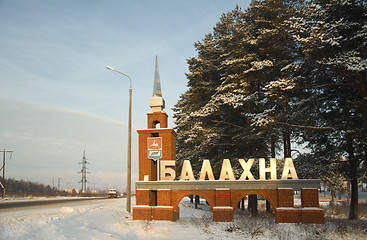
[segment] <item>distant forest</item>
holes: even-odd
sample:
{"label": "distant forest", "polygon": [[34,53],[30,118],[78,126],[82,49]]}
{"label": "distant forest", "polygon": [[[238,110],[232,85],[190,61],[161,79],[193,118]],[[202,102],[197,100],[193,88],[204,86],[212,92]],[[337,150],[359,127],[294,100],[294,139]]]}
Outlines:
{"label": "distant forest", "polygon": [[57,192],[57,188],[53,188],[49,185],[46,185],[29,181],[20,180],[16,180],[11,178],[7,178],[9,179],[5,179],[5,183],[4,184],[6,188],[6,192],[17,193],[23,193],[27,192],[31,193],[53,193]]}

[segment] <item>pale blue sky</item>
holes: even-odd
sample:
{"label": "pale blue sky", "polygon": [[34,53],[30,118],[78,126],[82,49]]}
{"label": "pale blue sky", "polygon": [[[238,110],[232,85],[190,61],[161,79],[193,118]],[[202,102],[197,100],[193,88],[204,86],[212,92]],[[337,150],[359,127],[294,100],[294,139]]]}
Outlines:
{"label": "pale blue sky", "polygon": [[0,149],[5,148],[15,150],[12,159],[7,161],[6,177],[37,181],[52,185],[52,179],[63,178],[63,187],[71,186],[79,187],[81,165],[82,154],[85,149],[90,163],[88,180],[99,188],[116,185],[125,187],[126,155],[126,123],[128,119],[128,78],[106,69],[105,65],[109,65],[131,77],[133,82],[133,173],[135,178],[137,173],[137,158],[136,129],[146,129],[146,112],[150,110],[149,101],[153,88],[155,58],[157,54],[163,95],[166,102],[166,111],[170,118],[169,127],[173,127],[172,108],[186,88],[187,58],[197,56],[193,44],[210,33],[222,14],[232,10],[238,4],[243,10],[249,6],[250,0],[187,0],[183,1],[163,0],[150,1],[104,0],[47,0],[0,0],[0,83],[1,87],[0,102]]}

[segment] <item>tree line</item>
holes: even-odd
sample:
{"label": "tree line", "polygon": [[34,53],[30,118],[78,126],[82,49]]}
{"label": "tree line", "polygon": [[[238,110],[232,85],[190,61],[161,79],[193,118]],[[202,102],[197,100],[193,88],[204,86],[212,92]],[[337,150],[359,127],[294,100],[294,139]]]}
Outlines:
{"label": "tree line", "polygon": [[29,181],[19,180],[17,180],[12,178],[8,178],[4,180],[4,185],[6,189],[6,192],[15,193],[56,193],[57,189],[56,188],[52,188],[50,185],[46,185]]}
{"label": "tree line", "polygon": [[[351,182],[351,200],[349,218],[358,218],[358,180],[367,178],[367,23],[367,0],[253,0],[248,9],[243,10],[238,7],[222,16],[212,31],[194,45],[198,55],[188,59],[188,89],[180,98],[174,107],[177,136],[177,166],[187,159],[191,160],[192,167],[199,172],[203,159],[210,159],[214,174],[218,176],[223,158],[229,158],[234,161],[241,158],[277,157],[293,157],[300,178],[319,178],[332,189],[340,191],[344,179]],[[307,152],[297,152],[291,147],[296,144],[302,146]]]}

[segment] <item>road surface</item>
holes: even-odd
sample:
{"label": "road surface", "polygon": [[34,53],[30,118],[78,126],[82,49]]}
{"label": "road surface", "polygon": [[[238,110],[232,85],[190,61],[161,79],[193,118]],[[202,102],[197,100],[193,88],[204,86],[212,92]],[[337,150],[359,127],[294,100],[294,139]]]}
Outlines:
{"label": "road surface", "polygon": [[61,198],[57,199],[37,200],[31,200],[7,201],[5,200],[0,202],[0,211],[4,209],[10,209],[24,207],[29,207],[45,205],[59,205],[66,204],[71,202],[75,202],[96,200],[107,199],[105,198],[80,198],[77,197],[73,198]]}

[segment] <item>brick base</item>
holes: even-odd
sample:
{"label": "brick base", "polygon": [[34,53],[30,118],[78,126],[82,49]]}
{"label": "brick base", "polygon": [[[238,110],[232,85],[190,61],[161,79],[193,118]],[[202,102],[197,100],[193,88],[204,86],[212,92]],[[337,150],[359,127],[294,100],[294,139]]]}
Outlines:
{"label": "brick base", "polygon": [[216,222],[228,222],[233,221],[233,214],[234,212],[232,207],[213,207],[213,221]]}
{"label": "brick base", "polygon": [[148,206],[134,206],[133,209],[133,220],[152,220],[152,207]]}
{"label": "brick base", "polygon": [[175,212],[173,207],[171,206],[156,206],[152,207],[152,219],[155,220],[162,220],[171,221],[175,221],[179,219],[179,209]]}
{"label": "brick base", "polygon": [[301,213],[299,208],[277,208],[276,211],[276,223],[300,223],[301,219]]}
{"label": "brick base", "polygon": [[303,223],[310,224],[324,224],[324,213],[323,209],[319,208],[302,208],[301,222]]}
{"label": "brick base", "polygon": [[314,224],[324,224],[324,211],[320,208],[277,208],[276,211],[276,222],[279,223],[295,223]]}
{"label": "brick base", "polygon": [[[324,211],[319,207],[318,188],[302,188],[301,197],[302,208],[294,208],[294,192],[292,188],[262,189],[236,189],[224,188],[206,189],[202,183],[204,182],[199,180],[197,186],[192,185],[193,180],[189,183],[190,188],[182,190],[176,188],[181,184],[172,183],[175,188],[174,190],[170,189],[166,182],[162,181],[163,188],[155,190],[151,190],[148,185],[141,189],[136,188],[136,201],[137,205],[133,209],[134,212],[133,217],[134,220],[156,220],[175,221],[179,219],[179,203],[185,196],[194,195],[198,195],[204,198],[210,206],[213,216],[213,222],[226,222],[233,221],[233,215],[236,209],[238,202],[243,198],[250,195],[257,195],[262,196],[270,202],[274,213],[276,213],[276,223],[297,223],[324,224]],[[194,187],[202,188],[205,190],[194,189]],[[143,182],[139,182],[144,186]],[[158,182],[152,184],[159,184]]]}

